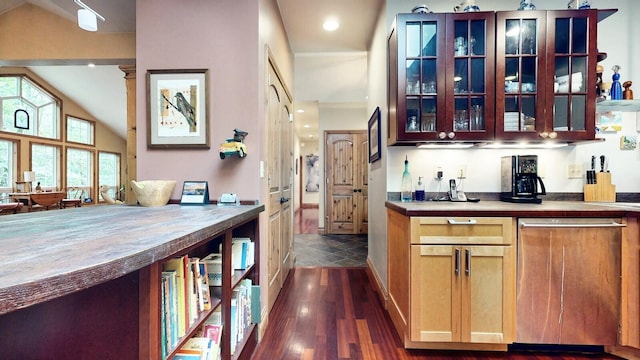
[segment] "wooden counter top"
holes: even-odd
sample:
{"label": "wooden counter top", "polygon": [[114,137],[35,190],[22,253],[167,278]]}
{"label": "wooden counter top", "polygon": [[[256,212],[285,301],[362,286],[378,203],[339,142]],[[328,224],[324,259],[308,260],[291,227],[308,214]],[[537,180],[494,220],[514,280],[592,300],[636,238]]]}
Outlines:
{"label": "wooden counter top", "polygon": [[81,207],[52,212],[36,212],[3,216],[0,225],[0,315],[84,289],[131,273],[202,241],[222,233],[227,229],[257,217],[264,209],[264,205],[248,205],[221,207],[215,205],[201,206],[170,205],[159,207],[150,207],[110,205]]}
{"label": "wooden counter top", "polygon": [[521,204],[498,201],[462,202],[438,201],[414,202],[386,201],[386,207],[406,216],[499,216],[522,217],[611,217],[640,216],[640,203],[604,203],[573,201],[544,201],[540,204]]}

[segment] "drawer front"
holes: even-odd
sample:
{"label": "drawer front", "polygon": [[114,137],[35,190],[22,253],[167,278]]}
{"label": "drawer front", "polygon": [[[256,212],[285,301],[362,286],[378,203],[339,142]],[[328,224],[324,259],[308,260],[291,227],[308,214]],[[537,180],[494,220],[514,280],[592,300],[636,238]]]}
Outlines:
{"label": "drawer front", "polygon": [[515,219],[510,217],[411,217],[411,244],[461,244],[484,245],[497,245],[512,244],[515,237]]}

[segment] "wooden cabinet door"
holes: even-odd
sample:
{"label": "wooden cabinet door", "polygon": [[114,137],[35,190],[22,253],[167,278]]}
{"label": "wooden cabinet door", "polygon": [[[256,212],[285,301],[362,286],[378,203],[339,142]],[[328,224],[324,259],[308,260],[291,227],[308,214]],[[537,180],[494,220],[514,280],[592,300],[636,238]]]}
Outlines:
{"label": "wooden cabinet door", "polygon": [[464,342],[502,344],[512,342],[514,335],[514,324],[515,260],[512,246],[487,246],[411,245],[411,297],[410,336],[412,341],[423,342]]}
{"label": "wooden cabinet door", "polygon": [[470,246],[461,249],[461,255],[464,257],[462,282],[461,337],[461,342],[505,344],[513,342],[515,335],[515,250],[513,246]]}
{"label": "wooden cabinet door", "polygon": [[449,245],[411,245],[410,306],[409,331],[411,341],[422,342],[460,342],[460,323],[461,279],[463,275],[461,271],[461,248]]}

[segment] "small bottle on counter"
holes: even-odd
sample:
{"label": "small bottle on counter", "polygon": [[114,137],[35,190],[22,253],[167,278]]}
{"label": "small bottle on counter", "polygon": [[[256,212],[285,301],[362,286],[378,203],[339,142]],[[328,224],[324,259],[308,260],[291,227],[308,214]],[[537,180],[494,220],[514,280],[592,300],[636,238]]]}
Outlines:
{"label": "small bottle on counter", "polygon": [[412,181],[408,166],[409,166],[408,157],[406,156],[404,164],[404,170],[402,175],[401,192],[401,202],[412,202]]}
{"label": "small bottle on counter", "polygon": [[415,200],[418,201],[425,201],[425,187],[422,181],[423,177],[418,177],[418,182],[416,187],[415,196]]}

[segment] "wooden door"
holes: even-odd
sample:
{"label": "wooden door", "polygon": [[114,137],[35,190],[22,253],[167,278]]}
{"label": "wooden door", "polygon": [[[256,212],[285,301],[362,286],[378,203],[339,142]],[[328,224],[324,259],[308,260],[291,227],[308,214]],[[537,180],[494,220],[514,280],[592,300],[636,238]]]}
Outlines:
{"label": "wooden door", "polygon": [[267,253],[268,307],[272,307],[291,266],[293,241],[291,201],[292,193],[292,173],[291,169],[292,159],[291,123],[289,119],[291,101],[271,61],[270,60],[268,74],[267,137],[268,137],[267,176],[269,198],[268,203],[268,234]]}
{"label": "wooden door", "polygon": [[460,338],[460,297],[462,273],[460,267],[461,256],[460,249],[450,245],[411,245],[410,306],[409,332],[411,341],[422,342],[458,342]]}
{"label": "wooden door", "polygon": [[513,304],[515,303],[515,258],[513,246],[474,246],[461,248],[461,255],[463,259],[462,279],[461,338],[462,342],[503,344],[512,342],[515,335],[514,316]]}
{"label": "wooden door", "polygon": [[325,228],[327,233],[334,234],[356,234],[367,233],[367,218],[368,182],[367,177],[368,169],[366,160],[368,145],[367,135],[365,131],[352,131],[339,133],[327,132],[325,150],[326,162],[325,173],[327,186],[325,208],[327,222]]}

